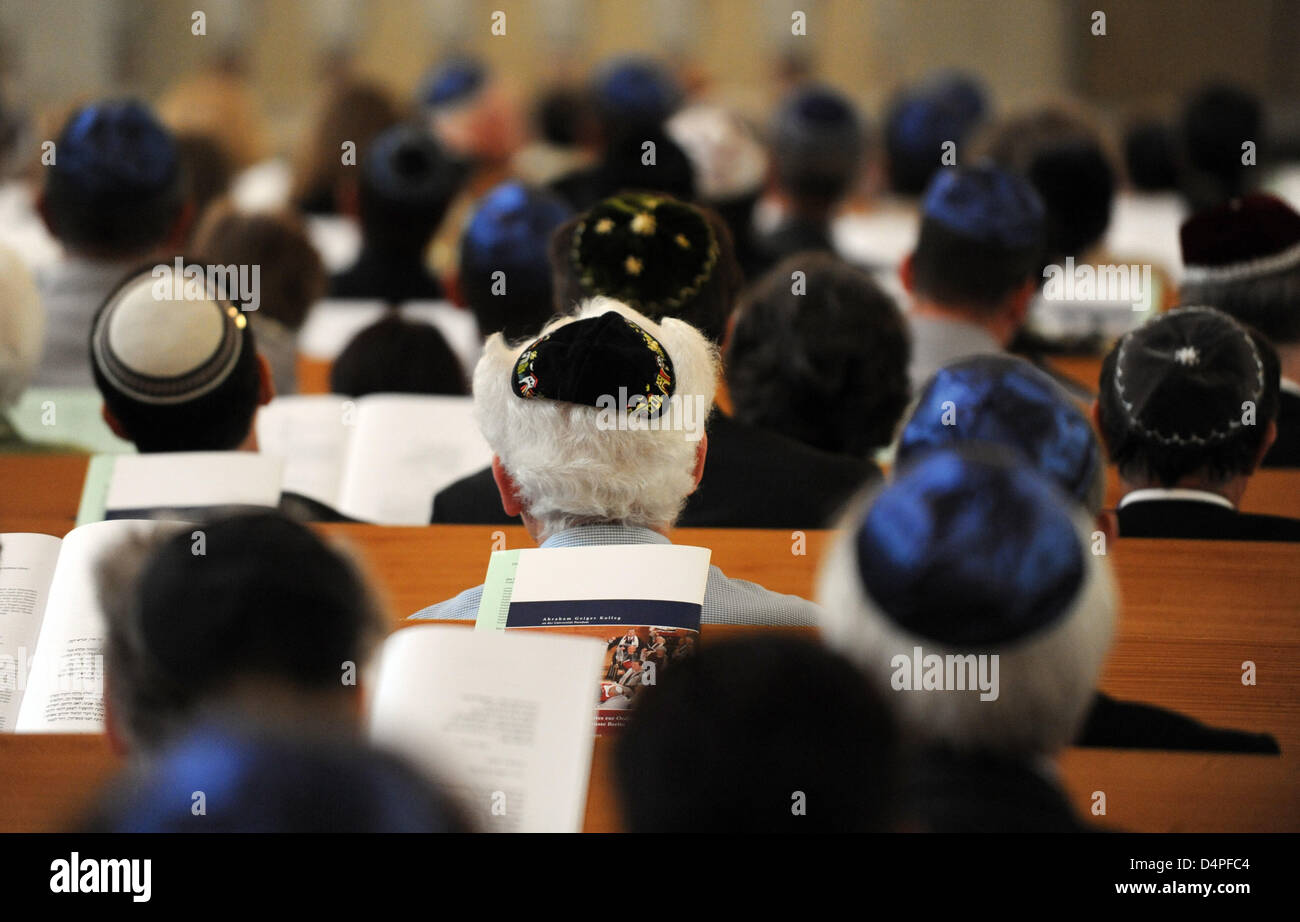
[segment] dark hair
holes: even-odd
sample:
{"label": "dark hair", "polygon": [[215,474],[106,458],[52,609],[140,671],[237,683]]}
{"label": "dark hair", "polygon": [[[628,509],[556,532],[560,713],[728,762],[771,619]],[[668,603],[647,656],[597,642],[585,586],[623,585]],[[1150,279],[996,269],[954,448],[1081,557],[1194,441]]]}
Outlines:
{"label": "dark hair", "polygon": [[411,125],[397,125],[383,132],[372,142],[359,166],[359,210],[363,236],[367,245],[376,249],[399,252],[422,251],[441,223],[465,176],[464,166],[451,158],[428,132]]}
{"label": "dark hair", "polygon": [[353,143],[360,159],[373,141],[381,132],[400,122],[404,113],[389,91],[380,85],[347,76],[331,84],[320,101],[310,129],[304,137],[295,157],[292,199],[299,208],[309,213],[335,213],[338,209],[336,195],[339,183],[352,181],[358,166],[343,162],[340,153],[344,142]]}
{"label": "dark hair", "polygon": [[461,395],[467,393],[465,376],[459,361],[440,331],[431,324],[407,319],[392,311],[356,335],[335,360],[330,370],[330,388],[333,393],[359,397],[374,393],[442,394]]}
{"label": "dark hair", "polygon": [[976,311],[995,312],[1006,298],[1019,289],[1028,281],[1037,277],[1042,265],[1042,246],[1009,247],[993,241],[980,240],[950,228],[940,221],[927,217],[922,220],[917,243],[911,261],[914,286],[917,292],[942,303],[964,306]]}
{"label": "dark hair", "polygon": [[[243,340],[237,362],[223,381],[212,390],[186,402],[171,404],[145,403],[121,391],[107,379],[95,358],[94,349],[89,347],[93,378],[105,405],[140,453],[192,451],[221,451],[236,449],[249,434],[261,397],[261,378],[256,343],[251,324],[245,324],[239,332]],[[128,274],[100,306],[90,327],[91,332],[98,327],[100,316],[124,286],[138,282],[140,273],[150,271],[148,266]],[[185,259],[185,265],[194,264],[194,260]]]}
{"label": "dark hair", "polygon": [[[637,309],[656,322],[667,316],[689,323],[715,344],[720,344],[725,335],[728,320],[743,283],[743,276],[736,259],[735,248],[728,226],[712,209],[693,204],[703,215],[715,237],[719,251],[715,267],[694,297],[677,307],[670,308],[643,302]],[[550,240],[550,263],[553,274],[555,311],[567,315],[583,300],[606,292],[589,290],[583,284],[571,260],[574,233],[586,215],[578,215],[556,229]]]}
{"label": "dark hair", "polygon": [[989,154],[996,163],[1027,178],[1040,195],[1046,210],[1045,264],[1058,264],[1068,256],[1079,256],[1101,239],[1109,225],[1116,186],[1116,173],[1098,132],[1087,122],[1061,111],[1046,109],[1005,123],[989,142]]}
{"label": "dark hair", "polygon": [[1241,88],[1225,84],[1214,84],[1203,87],[1188,100],[1181,119],[1181,133],[1185,156],[1196,177],[1189,177],[1194,187],[1199,179],[1204,185],[1200,188],[1187,188],[1195,207],[1205,207],[1239,195],[1246,189],[1251,171],[1242,162],[1242,142],[1250,140],[1263,145],[1264,118],[1260,103],[1255,95]]}
{"label": "dark hair", "polygon": [[99,580],[107,614],[106,666],[113,709],[134,742],[151,748],[215,704],[239,681],[269,681],[301,693],[356,690],[343,684],[345,663],[362,664],[381,631],[375,605],[360,574],[347,558],[325,544],[311,529],[273,511],[220,517],[200,524],[203,554],[195,553],[196,535],[187,527],[139,555],[142,559],[133,573],[124,553],[104,563]]}
{"label": "dark hair", "polygon": [[589,92],[580,88],[558,87],[543,94],[536,104],[535,117],[538,133],[545,141],[558,146],[576,146],[590,140],[597,129],[595,104]]}
{"label": "dark hair", "polygon": [[1179,296],[1182,303],[1214,307],[1255,328],[1275,345],[1283,346],[1300,343],[1300,264],[1278,272],[1254,277],[1221,280],[1185,281],[1180,287]]}
{"label": "dark hair", "polygon": [[[1280,370],[1277,353],[1262,336],[1215,309],[1189,306],[1172,311],[1125,335],[1104,359],[1100,376],[1098,408],[1103,439],[1111,461],[1129,482],[1152,481],[1169,488],[1188,476],[1202,475],[1215,484],[1254,472],[1267,427],[1278,413]],[[1245,400],[1255,403],[1254,424],[1242,424]]]}
{"label": "dark hair", "polygon": [[175,139],[186,197],[193,207],[193,213],[196,219],[202,216],[209,205],[228,192],[234,172],[230,157],[219,140],[204,134],[192,133],[180,133]]}
{"label": "dark hair", "polygon": [[890,825],[890,806],[894,787],[896,732],[891,716],[854,667],[824,647],[786,637],[756,637],[710,645],[681,663],[662,684],[647,688],[616,744],[615,773],[624,821],[630,832],[881,832]]}
{"label": "dark hair", "polygon": [[259,266],[260,299],[258,314],[273,319],[291,330],[300,329],[310,308],[324,295],[328,280],[322,260],[308,237],[300,220],[290,212],[272,213],[242,213],[231,202],[220,202],[210,209],[195,234],[194,247],[208,263],[222,265]]}
{"label": "dark hair", "polygon": [[796,90],[782,103],[773,121],[770,142],[773,170],[782,187],[795,198],[823,207],[831,205],[845,194],[857,175],[862,154],[865,148],[866,129],[852,103],[837,91],[824,86],[810,85]]}
{"label": "dark hair", "polygon": [[[598,181],[601,198],[629,189],[643,190],[664,193],[685,202],[692,202],[696,196],[696,183],[693,164],[679,145],[659,129],[621,134],[612,139],[602,161]],[[655,161],[651,166],[642,163],[645,142],[654,143]]]}
{"label": "dark hair", "polygon": [[1142,191],[1169,191],[1178,189],[1177,145],[1173,130],[1166,124],[1153,120],[1140,120],[1131,124],[1124,137],[1124,159],[1129,180],[1133,187]]}
{"label": "dark hair", "polygon": [[[121,129],[112,137],[81,138],[74,142],[71,135],[91,117],[88,106],[74,112],[65,123],[56,142],[58,157],[45,173],[44,204],[55,236],[67,246],[122,256],[138,254],[162,243],[174,226],[183,204],[184,182],[172,137],[139,103],[103,103],[103,107],[119,112],[134,109],[140,114],[137,123]],[[80,145],[100,144],[99,156],[107,156],[109,151],[126,159],[155,161],[165,177],[157,181],[138,181],[92,166],[82,168],[82,158],[73,158],[70,153]],[[99,135],[112,130],[101,121],[97,127]]]}
{"label": "dark hair", "polygon": [[[462,808],[409,765],[394,756],[358,742],[271,728],[213,723],[199,727],[148,762],[126,773],[110,788],[80,827],[84,832],[327,833],[472,832]],[[195,791],[206,794],[205,812],[193,811]]]}
{"label": "dark hair", "polygon": [[[895,304],[868,275],[827,254],[803,253],[785,259],[755,284],[738,306],[724,364],[734,412],[739,421],[776,431],[825,451],[862,456],[889,442],[908,400],[910,342],[903,317]],[[796,271],[804,273],[805,292],[795,295],[791,278]]]}

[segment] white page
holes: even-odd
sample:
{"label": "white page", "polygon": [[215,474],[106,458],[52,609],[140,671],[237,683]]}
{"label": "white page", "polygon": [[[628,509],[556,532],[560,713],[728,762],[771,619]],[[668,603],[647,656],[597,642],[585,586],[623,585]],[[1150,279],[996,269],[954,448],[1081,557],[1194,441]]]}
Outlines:
{"label": "white page", "polygon": [[350,436],[355,403],[349,411],[349,398],[332,395],[295,395],[275,398],[258,412],[256,426],[258,444],[260,453],[281,458],[284,462],[282,490],[301,494],[337,509],[342,478],[343,462]]}
{"label": "white page", "polygon": [[131,511],[165,509],[182,510],[231,505],[245,505],[276,509],[281,489],[283,461],[277,457],[251,452],[230,451],[226,452],[191,452],[127,455],[116,458],[107,493],[105,514],[107,518],[133,517]]}
{"label": "white page", "polygon": [[464,628],[423,626],[402,629],[388,638],[383,647],[370,710],[370,731],[373,741],[396,751],[448,783],[484,830],[510,832],[578,832],[582,827],[593,742],[591,677],[599,668],[605,645],[591,639],[526,633],[481,633]]}
{"label": "white page", "polygon": [[332,360],[339,355],[356,334],[382,317],[387,308],[383,301],[362,299],[325,299],[311,308],[298,334],[297,349],[303,355],[316,360]]}
{"label": "white page", "polygon": [[103,647],[106,631],[96,585],[96,565],[101,555],[135,534],[149,534],[175,525],[151,521],[123,520],[90,524],[73,530],[66,536],[52,578],[45,615],[36,644],[16,725],[18,732],[103,732]]}
{"label": "white page", "polygon": [[512,602],[616,599],[637,599],[681,602],[702,605],[711,559],[711,549],[685,545],[657,544],[653,545],[609,545],[582,547],[520,549],[511,598]]}
{"label": "white page", "polygon": [[62,541],[50,535],[13,533],[0,535],[0,731],[13,731],[26,684],[30,659],[33,655]]}
{"label": "white page", "polygon": [[471,397],[396,395],[370,395],[359,400],[355,423],[343,470],[343,479],[337,508],[343,514],[370,522],[399,525],[421,525],[429,523],[434,493],[462,477],[480,470],[491,462],[492,453],[473,419]]}

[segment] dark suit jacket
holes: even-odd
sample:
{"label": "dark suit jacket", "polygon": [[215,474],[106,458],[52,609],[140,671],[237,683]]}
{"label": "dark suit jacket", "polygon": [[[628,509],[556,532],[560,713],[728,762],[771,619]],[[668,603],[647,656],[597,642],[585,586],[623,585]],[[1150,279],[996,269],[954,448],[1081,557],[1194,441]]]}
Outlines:
{"label": "dark suit jacket", "polygon": [[1280,754],[1280,747],[1271,735],[1208,726],[1177,712],[1142,703],[1117,700],[1098,692],[1075,746],[1090,747]]}
{"label": "dark suit jacket", "polygon": [[1117,510],[1119,537],[1224,540],[1300,541],[1300,519],[1240,512],[1212,503],[1193,500],[1161,500],[1132,502]]}
{"label": "dark suit jacket", "polygon": [[[690,496],[678,525],[682,527],[706,527],[808,529],[827,527],[845,502],[868,481],[881,476],[878,468],[870,462],[825,453],[777,434],[743,424],[717,412],[708,422],[708,452],[700,487]],[[432,522],[439,524],[519,524],[519,518],[505,516],[490,469],[484,469],[445,488],[434,499]]]}
{"label": "dark suit jacket", "polygon": [[1276,423],[1278,431],[1277,439],[1263,460],[1263,467],[1300,467],[1300,397],[1284,391],[1280,395],[1279,411]]}

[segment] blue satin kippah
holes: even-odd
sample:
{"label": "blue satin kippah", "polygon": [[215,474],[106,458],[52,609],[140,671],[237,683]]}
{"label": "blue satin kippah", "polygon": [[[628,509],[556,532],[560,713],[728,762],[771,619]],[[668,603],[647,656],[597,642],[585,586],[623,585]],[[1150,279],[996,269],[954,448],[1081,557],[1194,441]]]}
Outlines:
{"label": "blue satin kippah", "polygon": [[573,215],[572,209],[558,197],[515,181],[509,181],[496,186],[483,197],[464,231],[461,246],[466,256],[476,264],[491,264],[498,268],[539,266],[549,274],[548,249],[550,233]]}
{"label": "blue satin kippah", "polygon": [[678,106],[682,97],[681,89],[671,75],[653,60],[639,58],[619,58],[604,67],[594,83],[594,91],[600,107],[622,119],[659,122],[667,118]]}
{"label": "blue satin kippah", "polygon": [[178,160],[175,144],[170,134],[142,103],[129,100],[90,104],[77,111],[66,124],[58,142],[53,168],[72,178],[92,194],[105,189],[129,186],[144,190],[153,190],[174,182],[178,169]]}
{"label": "blue satin kippah", "polygon": [[423,201],[440,202],[449,196],[449,188],[457,183],[459,172],[429,132],[410,125],[398,125],[384,131],[373,141],[364,158],[363,166],[369,186],[387,200],[414,203]]}
{"label": "blue satin kippah", "polygon": [[971,442],[993,443],[1016,450],[1032,466],[1080,504],[1087,503],[1102,461],[1100,449],[1087,418],[1049,376],[1022,359],[1009,356],[980,356],[956,362],[942,368],[927,382],[899,437],[895,462],[901,466],[936,448]]}
{"label": "blue satin kippah", "polygon": [[1006,247],[1020,248],[1033,246],[1041,242],[1045,221],[1045,209],[1038,194],[1025,179],[986,164],[982,166],[944,169],[935,175],[923,198],[922,211],[925,219],[936,221],[953,231],[980,240]]}
{"label": "blue satin kippah", "polygon": [[486,70],[479,62],[471,60],[463,60],[450,63],[435,70],[427,80],[422,96],[426,107],[439,107],[458,103],[470,97],[483,86],[487,78]]}
{"label": "blue satin kippah", "polygon": [[864,590],[887,618],[909,633],[955,647],[998,644],[1023,638],[1054,623],[1072,609],[1085,577],[1085,553],[1065,503],[1047,480],[1009,453],[942,450],[929,454],[904,471],[876,497],[860,524],[856,537],[857,563]]}
{"label": "blue satin kippah", "polygon": [[986,106],[982,91],[974,80],[959,74],[948,74],[928,82],[905,95],[891,116],[889,130],[898,149],[931,156],[939,149],[944,141],[960,141],[985,114]]}

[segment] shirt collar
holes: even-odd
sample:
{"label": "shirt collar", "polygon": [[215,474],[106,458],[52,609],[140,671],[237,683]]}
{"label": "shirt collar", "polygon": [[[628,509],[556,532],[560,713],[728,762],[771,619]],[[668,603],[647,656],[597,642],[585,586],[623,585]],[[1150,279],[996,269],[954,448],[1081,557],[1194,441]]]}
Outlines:
{"label": "shirt collar", "polygon": [[1215,504],[1232,510],[1236,509],[1229,500],[1218,494],[1202,490],[1183,488],[1145,488],[1131,491],[1121,498],[1117,508],[1121,509],[1132,503],[1157,500],[1176,501],[1192,501]]}
{"label": "shirt collar", "polygon": [[601,545],[657,544],[672,544],[667,536],[647,528],[615,524],[594,524],[578,526],[555,533],[542,542],[540,546],[544,548]]}

